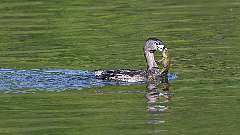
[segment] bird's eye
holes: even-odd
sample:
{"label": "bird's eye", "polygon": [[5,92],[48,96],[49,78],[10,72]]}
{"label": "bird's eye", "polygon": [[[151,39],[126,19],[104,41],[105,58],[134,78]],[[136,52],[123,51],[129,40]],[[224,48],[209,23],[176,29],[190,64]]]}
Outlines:
{"label": "bird's eye", "polygon": [[159,43],[157,42],[154,43],[157,45],[159,45]]}

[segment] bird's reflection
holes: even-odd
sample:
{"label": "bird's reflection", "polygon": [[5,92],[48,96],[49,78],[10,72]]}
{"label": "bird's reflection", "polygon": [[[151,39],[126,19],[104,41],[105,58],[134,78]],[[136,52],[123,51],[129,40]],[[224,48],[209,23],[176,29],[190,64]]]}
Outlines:
{"label": "bird's reflection", "polygon": [[147,88],[147,92],[146,92],[145,96],[147,103],[147,111],[150,113],[160,113],[164,112],[168,110],[167,102],[169,102],[172,96],[170,89],[170,85],[169,83],[167,74],[159,77],[161,79],[156,79],[151,77],[153,76],[148,76]]}

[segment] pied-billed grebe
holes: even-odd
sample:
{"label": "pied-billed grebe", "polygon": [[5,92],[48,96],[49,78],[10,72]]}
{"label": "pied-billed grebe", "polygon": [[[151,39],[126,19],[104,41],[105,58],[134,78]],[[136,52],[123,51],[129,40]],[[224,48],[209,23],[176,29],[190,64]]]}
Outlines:
{"label": "pied-billed grebe", "polygon": [[[160,78],[162,72],[160,71],[156,61],[155,60],[154,54],[157,50],[164,53],[167,50],[163,42],[160,40],[156,38],[150,38],[146,40],[143,50],[144,50],[144,56],[146,60],[147,66],[147,70],[137,70],[127,69],[109,70],[101,70],[95,71],[96,77],[100,79],[109,80],[123,81],[132,82],[136,82],[147,81],[150,75],[151,76],[159,76]],[[164,67],[164,71],[166,70]]]}

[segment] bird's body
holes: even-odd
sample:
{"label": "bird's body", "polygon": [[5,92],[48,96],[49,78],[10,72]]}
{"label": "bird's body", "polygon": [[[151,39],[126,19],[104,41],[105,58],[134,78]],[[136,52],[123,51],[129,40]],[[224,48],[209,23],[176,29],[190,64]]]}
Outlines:
{"label": "bird's body", "polygon": [[101,70],[95,71],[96,76],[98,79],[109,80],[123,81],[128,82],[141,82],[146,81],[146,71],[144,70],[140,70],[124,69],[119,69],[115,70]]}
{"label": "bird's body", "polygon": [[[96,77],[100,79],[109,80],[123,81],[130,82],[137,82],[148,81],[152,79],[160,78],[161,77],[161,73],[156,61],[155,60],[154,54],[157,50],[161,49],[163,49],[159,51],[163,51],[164,50],[164,46],[162,42],[158,39],[154,38],[150,38],[145,42],[144,49],[144,56],[146,60],[147,65],[147,69],[145,70],[138,70],[126,69],[108,70],[103,70],[95,71]],[[165,63],[164,62],[166,61],[162,61],[164,66]],[[163,48],[159,48],[159,46],[161,47]]]}

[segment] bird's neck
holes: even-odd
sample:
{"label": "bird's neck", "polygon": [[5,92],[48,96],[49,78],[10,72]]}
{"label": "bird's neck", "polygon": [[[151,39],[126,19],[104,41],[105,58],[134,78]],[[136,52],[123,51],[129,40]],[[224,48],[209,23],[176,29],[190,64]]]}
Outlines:
{"label": "bird's neck", "polygon": [[147,64],[147,69],[150,70],[154,68],[158,67],[157,63],[155,62],[154,53],[146,52],[145,53],[145,57]]}

